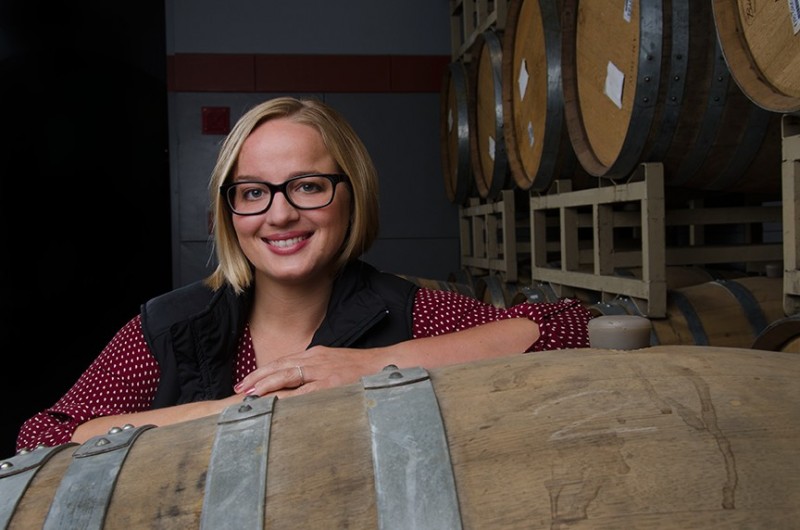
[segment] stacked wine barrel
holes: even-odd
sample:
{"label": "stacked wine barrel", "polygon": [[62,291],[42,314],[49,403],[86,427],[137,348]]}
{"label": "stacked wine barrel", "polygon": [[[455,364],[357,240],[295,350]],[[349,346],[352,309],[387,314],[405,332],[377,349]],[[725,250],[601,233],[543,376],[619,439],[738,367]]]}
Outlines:
{"label": "stacked wine barrel", "polygon": [[663,0],[659,2],[625,1],[618,7],[589,0],[510,0],[503,30],[488,29],[475,39],[471,53],[453,61],[446,73],[442,111],[442,152],[448,198],[461,205],[470,197],[493,200],[502,189],[546,191],[555,179],[571,179],[575,190],[597,185],[596,179],[627,179],[641,162],[663,162],[666,187],[707,192],[754,193],[773,198],[780,195],[780,113],[800,110],[800,43],[797,26],[787,2],[771,2]]}
{"label": "stacked wine barrel", "polygon": [[[496,201],[500,190],[513,189],[525,198],[538,193],[555,193],[553,182],[569,180],[573,191],[620,183],[624,185],[643,163],[662,163],[665,206],[669,209],[759,206],[782,199],[781,118],[800,109],[800,15],[794,2],[754,2],[747,0],[678,0],[610,2],[587,0],[508,0],[505,24],[485,30],[468,53],[453,60],[450,69],[458,69],[464,95],[459,119],[460,144],[451,140],[442,157],[459,160],[462,171],[446,174],[450,186],[461,191],[448,195],[457,203]],[[701,328],[714,329],[713,316],[679,317],[685,323],[654,335],[654,343],[724,343],[748,346],[766,325],[787,316],[772,312],[782,295],[778,280],[755,290],[767,298],[736,298],[732,303],[752,313],[726,322],[741,329],[701,332]],[[507,282],[490,271],[483,271],[473,285],[477,297],[500,307],[521,299],[548,300],[558,289],[526,280]],[[749,290],[748,279],[707,277],[701,282],[679,284],[667,277],[671,314],[676,318],[688,307],[675,301],[687,297],[701,313],[707,294]],[[713,245],[757,241],[740,232],[749,228],[725,224],[726,233],[704,225],[703,233],[710,260],[698,259],[703,264],[714,264]],[[595,291],[567,286],[565,290],[599,312],[643,310],[623,296],[610,304]],[[687,226],[667,226],[666,246],[688,246]],[[685,275],[688,267],[667,267],[667,275]],[[638,249],[636,227],[630,231],[631,248]],[[579,243],[594,244],[586,229]],[[688,321],[711,319],[698,326]],[[519,242],[538,244],[528,238]],[[557,249],[552,259],[561,259]]]}

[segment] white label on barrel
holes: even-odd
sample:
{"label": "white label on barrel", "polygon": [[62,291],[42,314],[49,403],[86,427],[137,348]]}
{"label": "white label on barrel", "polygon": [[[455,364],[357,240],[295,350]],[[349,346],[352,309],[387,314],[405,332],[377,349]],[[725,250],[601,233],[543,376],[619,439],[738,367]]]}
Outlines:
{"label": "white label on barrel", "polygon": [[529,121],[527,126],[527,130],[529,141],[529,147],[533,147],[535,141],[534,128],[533,124]]}
{"label": "white label on barrel", "polygon": [[626,22],[630,23],[631,22],[633,6],[633,0],[625,0],[624,11],[623,16]]}
{"label": "white label on barrel", "polygon": [[488,140],[489,144],[489,155],[490,157],[494,162],[495,158],[495,141],[493,137],[489,136]]}
{"label": "white label on barrel", "polygon": [[622,95],[624,83],[624,73],[609,60],[607,68],[607,74],[605,82],[605,93],[618,108],[622,109]]}
{"label": "white label on barrel", "polygon": [[447,121],[448,127],[448,132],[452,132],[453,126],[453,112],[451,107],[448,111]]}
{"label": "white label on barrel", "polygon": [[788,0],[794,34],[800,33],[800,0]]}
{"label": "white label on barrel", "polygon": [[521,102],[525,96],[529,78],[529,75],[527,69],[526,61],[523,57],[520,67],[520,72],[518,77],[519,99]]}

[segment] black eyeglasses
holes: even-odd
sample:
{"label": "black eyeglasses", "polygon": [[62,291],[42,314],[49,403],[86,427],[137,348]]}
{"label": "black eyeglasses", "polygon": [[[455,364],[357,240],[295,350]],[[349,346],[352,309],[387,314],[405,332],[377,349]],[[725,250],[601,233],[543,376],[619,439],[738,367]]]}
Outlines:
{"label": "black eyeglasses", "polygon": [[296,209],[307,210],[323,208],[332,202],[335,194],[336,184],[347,181],[347,176],[343,174],[309,174],[297,176],[277,185],[262,181],[240,181],[220,186],[220,192],[225,198],[228,206],[233,213],[239,215],[256,215],[264,213],[270,208],[276,193],[283,193],[288,202]]}

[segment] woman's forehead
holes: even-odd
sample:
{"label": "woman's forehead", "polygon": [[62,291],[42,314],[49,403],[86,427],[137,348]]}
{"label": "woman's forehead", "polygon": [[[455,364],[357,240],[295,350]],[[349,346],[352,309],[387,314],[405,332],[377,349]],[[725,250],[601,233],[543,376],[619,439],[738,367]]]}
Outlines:
{"label": "woman's forehead", "polygon": [[321,134],[312,126],[295,122],[282,118],[261,123],[245,140],[239,152],[236,173],[248,173],[256,171],[264,171],[268,166],[277,172],[297,174],[304,172],[334,172],[337,168],[337,164],[323,141]]}

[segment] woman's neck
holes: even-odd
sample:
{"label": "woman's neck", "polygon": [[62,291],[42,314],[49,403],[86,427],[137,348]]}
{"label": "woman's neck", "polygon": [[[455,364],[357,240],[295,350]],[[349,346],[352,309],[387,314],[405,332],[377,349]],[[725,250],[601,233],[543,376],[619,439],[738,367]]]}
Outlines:
{"label": "woman's neck", "polygon": [[255,283],[254,299],[249,320],[250,331],[260,366],[265,359],[301,351],[307,347],[325,317],[334,281],[322,282],[318,281],[297,285],[274,284],[263,280]]}

